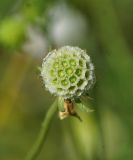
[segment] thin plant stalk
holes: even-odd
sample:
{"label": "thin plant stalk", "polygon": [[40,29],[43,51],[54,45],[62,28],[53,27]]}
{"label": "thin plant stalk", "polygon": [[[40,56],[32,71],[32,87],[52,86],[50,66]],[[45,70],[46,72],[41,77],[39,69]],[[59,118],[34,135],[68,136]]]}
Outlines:
{"label": "thin plant stalk", "polygon": [[57,98],[55,101],[49,109],[42,123],[42,126],[36,141],[29,153],[27,155],[25,159],[26,160],[35,160],[41,151],[42,148],[44,143],[46,140],[47,134],[49,130],[51,124],[56,111],[57,111]]}

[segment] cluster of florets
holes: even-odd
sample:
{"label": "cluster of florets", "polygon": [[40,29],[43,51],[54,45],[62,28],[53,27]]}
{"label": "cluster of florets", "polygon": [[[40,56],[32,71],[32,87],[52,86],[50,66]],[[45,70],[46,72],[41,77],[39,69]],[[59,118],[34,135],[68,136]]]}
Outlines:
{"label": "cluster of florets", "polygon": [[56,50],[54,50],[48,53],[48,55],[44,58],[41,70],[41,75],[43,79],[46,88],[52,93],[65,99],[77,97],[79,97],[87,91],[89,90],[92,85],[94,81],[94,68],[92,63],[91,62],[90,58],[85,51],[80,49],[81,48],[75,47],[66,46]]}

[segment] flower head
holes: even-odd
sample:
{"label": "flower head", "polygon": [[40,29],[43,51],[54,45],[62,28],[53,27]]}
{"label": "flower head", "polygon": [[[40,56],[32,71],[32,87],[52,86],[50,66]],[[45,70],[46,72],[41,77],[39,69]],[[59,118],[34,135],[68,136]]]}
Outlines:
{"label": "flower head", "polygon": [[57,50],[54,50],[48,53],[48,55],[44,58],[41,70],[41,75],[44,82],[46,88],[52,93],[65,99],[80,97],[80,96],[88,91],[92,85],[94,81],[94,68],[90,58],[85,51],[77,47],[65,46]]}

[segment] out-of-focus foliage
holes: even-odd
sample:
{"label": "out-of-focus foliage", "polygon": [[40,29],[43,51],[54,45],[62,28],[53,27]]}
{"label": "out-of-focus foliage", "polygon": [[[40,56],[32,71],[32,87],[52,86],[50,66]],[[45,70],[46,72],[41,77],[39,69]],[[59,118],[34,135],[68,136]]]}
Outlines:
{"label": "out-of-focus foliage", "polygon": [[25,27],[25,22],[18,17],[19,18],[12,17],[10,18],[5,19],[1,22],[0,31],[0,41],[2,44],[7,46],[8,47],[17,47],[22,40],[24,35]]}
{"label": "out-of-focus foliage", "polygon": [[133,23],[132,19],[133,11],[133,0],[81,0],[62,1],[42,0],[1,0],[0,3],[0,160],[19,160],[23,159],[35,140],[41,125],[42,120],[47,110],[50,106],[54,98],[45,90],[40,78],[40,74],[37,69],[41,64],[43,58],[51,48],[57,48],[63,45],[75,45],[87,50],[91,56],[96,69],[96,84],[90,94],[93,100],[89,99],[87,102],[94,111],[87,114],[82,113],[76,106],[77,111],[83,120],[82,124],[78,120],[70,118],[60,122],[57,112],[46,141],[38,160],[44,159],[49,160],[57,159],[72,160],[131,160],[133,156],[133,119],[132,115],[133,109],[133,102],[132,98],[133,94],[133,38]]}

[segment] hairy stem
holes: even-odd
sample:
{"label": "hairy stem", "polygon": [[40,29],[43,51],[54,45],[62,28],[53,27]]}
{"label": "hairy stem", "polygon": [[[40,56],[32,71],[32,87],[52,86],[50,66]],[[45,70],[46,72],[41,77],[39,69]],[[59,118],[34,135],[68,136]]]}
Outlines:
{"label": "hairy stem", "polygon": [[41,150],[41,148],[42,148],[47,136],[48,131],[50,127],[51,123],[57,109],[57,100],[55,100],[55,101],[49,109],[43,121],[42,126],[42,127],[39,134],[37,139],[31,150],[27,155],[25,159],[26,160],[35,160],[36,158],[39,154]]}

